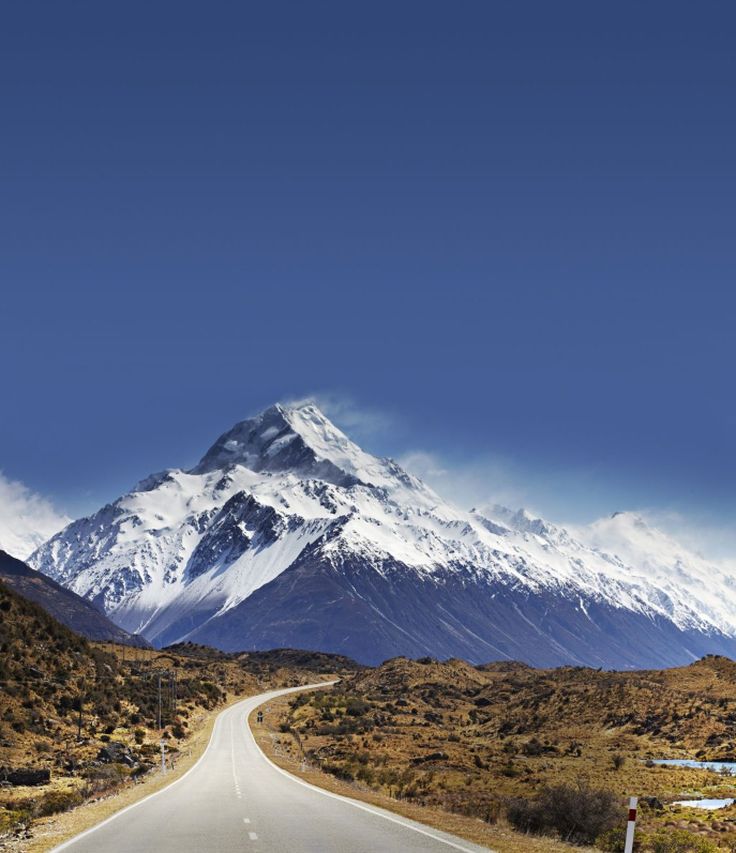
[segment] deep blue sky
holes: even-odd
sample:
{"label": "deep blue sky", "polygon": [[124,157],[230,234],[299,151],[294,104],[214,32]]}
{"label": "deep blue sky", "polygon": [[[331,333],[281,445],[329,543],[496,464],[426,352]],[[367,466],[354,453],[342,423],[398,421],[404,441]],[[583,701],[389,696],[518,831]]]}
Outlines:
{"label": "deep blue sky", "polygon": [[673,507],[734,518],[734,368],[736,129],[734,110],[736,12],[726,2],[394,2],[349,3],[27,2],[5,5],[0,22],[0,249],[2,402],[0,468],[76,512],[114,496],[153,469],[193,463],[219,431],[274,400],[325,391],[392,415],[391,427],[364,437],[370,450],[397,455],[425,448],[466,469],[491,453],[547,488],[544,508],[585,515],[629,505]]}

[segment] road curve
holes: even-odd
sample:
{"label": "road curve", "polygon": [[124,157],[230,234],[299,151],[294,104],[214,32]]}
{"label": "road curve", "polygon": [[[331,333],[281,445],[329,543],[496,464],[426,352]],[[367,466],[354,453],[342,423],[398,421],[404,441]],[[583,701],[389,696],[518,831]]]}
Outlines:
{"label": "road curve", "polygon": [[71,853],[233,853],[383,853],[422,851],[430,853],[450,853],[455,850],[477,853],[487,849],[373,806],[326,792],[299,779],[273,765],[258,747],[247,722],[249,714],[261,704],[282,695],[325,685],[311,685],[260,694],[238,703],[223,711],[217,718],[208,747],[197,763],[178,780],[54,849]]}

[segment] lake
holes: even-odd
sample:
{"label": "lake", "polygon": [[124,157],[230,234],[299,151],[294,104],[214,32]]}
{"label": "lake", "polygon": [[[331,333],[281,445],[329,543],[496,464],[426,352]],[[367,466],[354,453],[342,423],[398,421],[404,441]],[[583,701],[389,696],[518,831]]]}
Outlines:
{"label": "lake", "polygon": [[673,805],[711,810],[723,808],[731,805],[735,802],[733,798],[729,798],[725,799],[706,799],[675,801]]}

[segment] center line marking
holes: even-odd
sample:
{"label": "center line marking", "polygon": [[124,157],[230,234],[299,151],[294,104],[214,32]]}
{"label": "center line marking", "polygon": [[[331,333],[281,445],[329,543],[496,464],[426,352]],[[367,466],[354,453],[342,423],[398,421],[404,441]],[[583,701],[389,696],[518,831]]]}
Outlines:
{"label": "center line marking", "polygon": [[252,840],[257,840],[258,838],[257,834],[254,832],[249,832],[249,839]]}
{"label": "center line marking", "polygon": [[249,824],[251,822],[249,818],[243,818],[243,822],[246,824]]}

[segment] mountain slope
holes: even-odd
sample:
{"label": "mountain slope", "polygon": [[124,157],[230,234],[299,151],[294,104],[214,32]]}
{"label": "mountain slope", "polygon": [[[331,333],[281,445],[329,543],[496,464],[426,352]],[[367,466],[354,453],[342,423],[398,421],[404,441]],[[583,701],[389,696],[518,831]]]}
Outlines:
{"label": "mountain slope", "polygon": [[95,515],[72,523],[34,553],[31,564],[102,607],[118,624],[159,644],[188,640],[213,643],[227,649],[257,649],[286,645],[337,651],[371,663],[396,654],[462,656],[469,659],[518,658],[542,665],[573,662],[614,668],[687,662],[706,652],[736,653],[736,621],[730,605],[735,599],[727,573],[718,574],[711,595],[693,596],[703,581],[705,568],[685,558],[669,570],[610,554],[602,540],[586,539],[540,519],[498,507],[469,513],[452,506],[394,462],[366,454],[312,405],[275,406],[225,432],[190,472],[176,469],[153,475]]}
{"label": "mountain slope", "polygon": [[45,575],[28,567],[26,564],[0,550],[0,581],[18,595],[36,604],[64,626],[89,639],[144,647],[149,645],[141,636],[135,636],[120,628],[96,608],[90,601],[63,587]]}
{"label": "mountain slope", "polygon": [[560,662],[608,668],[640,668],[654,664],[670,666],[711,653],[733,654],[736,650],[733,639],[716,631],[706,632],[681,628],[659,614],[642,614],[598,598],[580,599],[566,590],[542,589],[531,591],[523,586],[478,580],[471,583],[453,571],[437,572],[430,582],[418,583],[416,577],[401,564],[384,564],[379,571],[349,557],[336,561],[313,549],[277,578],[234,607],[190,634],[199,642],[228,650],[277,647],[287,642],[306,648],[329,648],[373,665],[394,656],[398,648],[410,657],[463,657],[473,661],[522,660],[536,666],[555,666]]}

